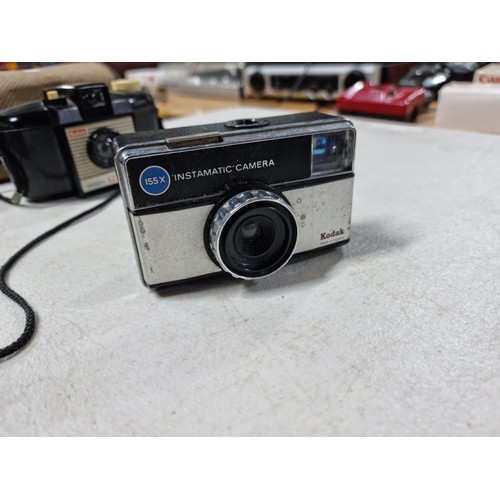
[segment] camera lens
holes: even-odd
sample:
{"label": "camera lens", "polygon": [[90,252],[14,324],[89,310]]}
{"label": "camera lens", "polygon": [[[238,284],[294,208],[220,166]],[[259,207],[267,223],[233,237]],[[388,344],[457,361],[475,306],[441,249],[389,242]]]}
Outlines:
{"label": "camera lens", "polygon": [[101,128],[92,133],[87,144],[87,150],[90,158],[95,164],[103,168],[109,168],[113,166],[114,154],[113,156],[112,142],[115,137],[119,135],[117,132],[107,128]]}
{"label": "camera lens", "polygon": [[[270,218],[268,213],[266,216],[260,215],[251,215],[240,224],[235,230],[234,235],[230,235],[235,239],[233,243],[229,245],[235,255],[239,254],[244,258],[260,257],[271,249],[276,238],[276,231],[275,224]],[[280,224],[279,218],[275,223]]]}
{"label": "camera lens", "polygon": [[236,277],[248,279],[260,278],[275,272],[286,264],[292,255],[296,245],[298,229],[295,217],[288,203],[276,194],[263,190],[252,190],[237,194],[223,204],[216,212],[211,222],[209,238],[210,247],[215,258],[223,269]]}

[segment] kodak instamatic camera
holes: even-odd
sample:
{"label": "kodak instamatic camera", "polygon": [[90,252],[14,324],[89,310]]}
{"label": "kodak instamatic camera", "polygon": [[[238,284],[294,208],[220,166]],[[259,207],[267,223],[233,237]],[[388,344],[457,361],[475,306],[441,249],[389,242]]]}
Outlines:
{"label": "kodak instamatic camera", "polygon": [[159,128],[159,121],[152,97],[143,91],[138,81],[118,80],[111,83],[111,94],[105,84],[99,83],[74,86],[61,86],[45,91],[42,101],[29,103],[0,111],[0,155],[19,193],[33,201],[41,201],[74,194],[84,196],[117,184],[117,179],[113,159],[112,141],[118,134],[144,130],[155,130]]}
{"label": "kodak instamatic camera", "polygon": [[351,123],[340,117],[314,113],[306,113],[260,119],[248,119],[210,125],[172,129],[156,132],[121,135],[114,140],[115,160],[121,190],[143,280],[148,287],[157,287],[224,272],[237,278],[252,279],[262,278],[278,271],[295,255],[327,247],[332,248],[347,243],[349,239],[353,184],[353,163],[355,144],[355,130]]}

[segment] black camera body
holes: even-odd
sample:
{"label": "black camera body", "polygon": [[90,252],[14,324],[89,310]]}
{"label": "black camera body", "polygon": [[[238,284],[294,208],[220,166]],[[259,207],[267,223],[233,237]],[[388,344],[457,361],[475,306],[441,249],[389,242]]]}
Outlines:
{"label": "black camera body", "polygon": [[325,248],[334,248],[349,241],[354,172],[355,129],[352,124],[341,117],[315,113],[306,113],[258,119],[247,119],[215,124],[122,135],[114,139],[115,161],[123,200],[144,284],[154,288],[223,272],[242,279],[264,278],[280,270],[294,255]]}
{"label": "black camera body", "polygon": [[42,101],[29,103],[0,111],[0,155],[19,193],[33,201],[42,201],[70,195],[85,196],[117,184],[117,179],[114,167],[112,145],[113,139],[120,134],[160,129],[160,123],[152,97],[143,91],[138,81],[118,80],[111,83],[111,93],[105,84],[101,83],[72,86],[60,86],[46,90]]}

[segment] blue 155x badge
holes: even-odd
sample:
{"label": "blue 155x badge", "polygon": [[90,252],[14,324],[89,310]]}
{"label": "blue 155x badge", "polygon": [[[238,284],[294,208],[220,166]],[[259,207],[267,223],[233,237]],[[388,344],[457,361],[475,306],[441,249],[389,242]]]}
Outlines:
{"label": "blue 155x badge", "polygon": [[170,186],[170,177],[167,171],[163,168],[159,166],[149,166],[140,174],[140,185],[144,192],[153,196],[157,196],[166,192]]}

